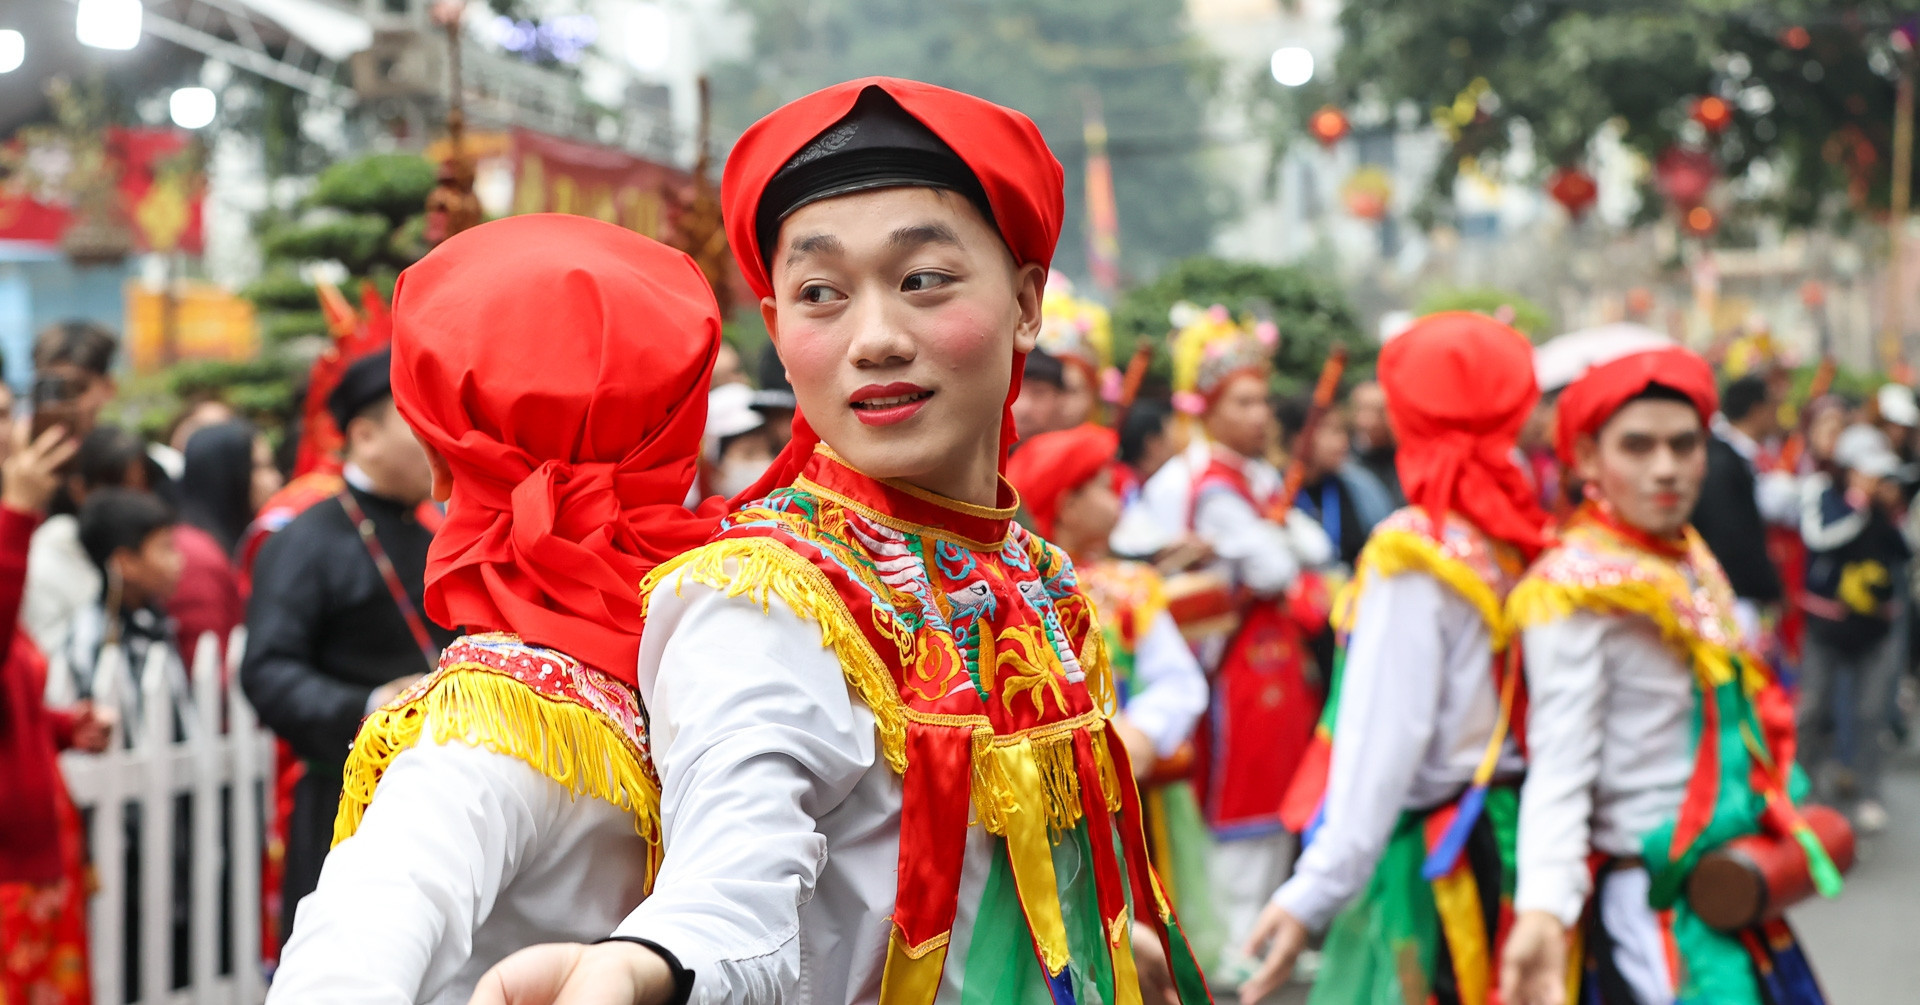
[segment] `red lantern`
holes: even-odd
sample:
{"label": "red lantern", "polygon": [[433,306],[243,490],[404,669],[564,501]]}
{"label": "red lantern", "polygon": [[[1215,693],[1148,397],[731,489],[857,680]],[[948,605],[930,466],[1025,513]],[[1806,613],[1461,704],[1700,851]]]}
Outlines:
{"label": "red lantern", "polygon": [[1321,108],[1309,118],[1309,131],[1325,146],[1330,147],[1346,136],[1350,130],[1350,124],[1344,113],[1337,107],[1330,105]]}
{"label": "red lantern", "polygon": [[1731,107],[1728,102],[1718,96],[1706,96],[1695,100],[1692,107],[1691,117],[1711,134],[1718,134],[1727,128],[1732,122],[1733,115]]}
{"label": "red lantern", "polygon": [[1805,27],[1793,26],[1782,32],[1781,41],[1788,48],[1796,51],[1805,49],[1811,42],[1810,32]]}
{"label": "red lantern", "polygon": [[1703,237],[1711,234],[1717,227],[1717,215],[1705,205],[1697,205],[1687,211],[1683,219],[1686,231],[1691,235]]}
{"label": "red lantern", "polygon": [[1670,202],[1683,210],[1698,206],[1703,202],[1717,175],[1717,167],[1711,156],[1701,151],[1670,147],[1656,161],[1655,170],[1657,186]]}
{"label": "red lantern", "polygon": [[1597,183],[1592,176],[1578,166],[1566,166],[1555,171],[1548,179],[1547,190],[1551,197],[1562,206],[1572,218],[1578,221],[1597,199],[1598,191]]}

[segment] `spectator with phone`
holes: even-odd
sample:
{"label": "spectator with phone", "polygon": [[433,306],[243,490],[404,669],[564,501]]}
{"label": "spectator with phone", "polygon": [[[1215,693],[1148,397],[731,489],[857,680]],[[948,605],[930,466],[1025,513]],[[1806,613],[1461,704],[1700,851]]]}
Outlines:
{"label": "spectator with phone", "polygon": [[39,334],[33,349],[35,429],[36,433],[57,422],[76,438],[83,437],[97,425],[101,411],[118,390],[110,371],[118,348],[118,338],[104,326],[86,320],[67,320],[48,327]]}
{"label": "spectator with phone", "polygon": [[78,446],[62,429],[50,430],[29,441],[25,424],[15,426],[5,461],[0,463],[0,763],[6,766],[0,773],[0,943],[7,947],[7,966],[0,969],[0,1000],[55,1005],[91,1005],[87,956],[85,830],[65,787],[56,758],[63,748],[99,752],[108,747],[114,723],[111,715],[88,704],[66,709],[49,708],[45,702],[47,662],[28,633],[19,630],[19,605],[26,586],[29,536],[46,512],[60,482],[59,469],[72,458]]}
{"label": "spectator with phone", "polygon": [[[78,510],[94,493],[108,488],[147,489],[143,445],[137,436],[117,426],[97,427],[84,437],[57,477],[58,488],[49,507],[51,513],[33,533],[29,553],[26,594],[21,611],[21,621],[43,653],[71,653],[75,625],[82,612],[99,604],[105,582],[80,540]],[[41,431],[46,423],[36,420],[33,428]]]}

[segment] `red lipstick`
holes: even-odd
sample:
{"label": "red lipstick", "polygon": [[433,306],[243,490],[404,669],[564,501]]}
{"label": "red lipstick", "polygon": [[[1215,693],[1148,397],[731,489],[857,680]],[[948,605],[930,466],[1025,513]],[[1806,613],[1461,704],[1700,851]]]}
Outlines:
{"label": "red lipstick", "polygon": [[868,385],[857,390],[848,397],[849,404],[861,422],[871,426],[882,426],[896,424],[914,416],[935,393],[916,384],[904,382]]}

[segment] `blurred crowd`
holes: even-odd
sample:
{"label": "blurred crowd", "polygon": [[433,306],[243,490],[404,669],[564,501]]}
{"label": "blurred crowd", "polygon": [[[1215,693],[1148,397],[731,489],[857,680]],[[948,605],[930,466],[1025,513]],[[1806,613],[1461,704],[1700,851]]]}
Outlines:
{"label": "blurred crowd", "polygon": [[[237,661],[241,683],[263,722],[282,738],[266,919],[282,924],[315,881],[330,842],[345,755],[361,718],[431,668],[450,635],[420,616],[426,554],[438,516],[428,458],[394,408],[384,351],[341,360],[302,418],[330,429],[331,463],[295,467],[293,443],[313,445],[315,429],[295,429],[282,449],[218,399],[188,403],[158,441],[107,421],[115,399],[116,334],[92,323],[68,322],[39,334],[29,401],[0,401],[18,419],[8,438],[0,491],[0,609],[0,652],[6,653],[0,789],[0,931],[14,948],[6,980],[41,1002],[85,1001],[85,830],[59,775],[56,753],[138,743],[142,688],[102,686],[102,653],[121,652],[134,673],[159,665],[175,695],[187,695],[194,667],[230,665],[196,658],[204,639],[220,646],[243,624],[251,641]],[[1916,588],[1912,555],[1920,543],[1920,405],[1912,388],[1889,382],[1861,400],[1834,392],[1794,401],[1791,372],[1776,367],[1725,380],[1710,447],[1708,481],[1692,521],[1731,578],[1748,642],[1797,685],[1801,758],[1822,800],[1849,811],[1863,833],[1888,826],[1882,780],[1889,752],[1909,737]],[[1382,388],[1362,375],[1329,401],[1269,394],[1266,381],[1206,383],[1218,345],[1172,384],[1120,374],[1105,353],[1104,317],[1055,316],[1028,359],[1014,412],[1022,440],[1104,422],[1118,442],[1110,512],[1059,509],[1060,535],[1099,533],[1113,556],[1153,563],[1179,603],[1192,575],[1230,565],[1243,584],[1283,592],[1308,571],[1337,586],[1379,522],[1404,505]],[[751,487],[789,439],[797,402],[770,344],[747,355],[725,347],[715,368],[694,501]],[[1174,516],[1156,498],[1189,499],[1210,445],[1225,446],[1293,489],[1291,510],[1274,530],[1268,514]],[[1550,441],[1557,388],[1549,385],[1522,437],[1522,462],[1550,513],[1578,505]],[[1235,858],[1226,839],[1214,860],[1234,885],[1265,892],[1284,875],[1284,855]],[[1324,679],[1334,649],[1322,610],[1304,673]],[[1228,932],[1248,926],[1257,901],[1219,905]],[[1220,657],[1197,631],[1187,633],[1217,688]],[[1262,581],[1260,541],[1285,557]],[[1281,872],[1246,883],[1249,868]]]}

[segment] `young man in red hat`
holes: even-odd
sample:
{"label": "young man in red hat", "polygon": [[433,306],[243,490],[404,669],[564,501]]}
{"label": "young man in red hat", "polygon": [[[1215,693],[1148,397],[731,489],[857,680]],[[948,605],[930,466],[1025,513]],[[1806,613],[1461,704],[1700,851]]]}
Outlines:
{"label": "young man in red hat", "polygon": [[392,392],[400,413],[427,450],[435,495],[449,510],[428,554],[424,607],[428,617],[467,632],[444,651],[437,670],[364,720],[347,763],[334,840],[315,892],[302,899],[269,996],[273,1002],[465,1002],[484,971],[514,950],[540,942],[601,937],[642,900],[659,860],[659,790],[646,750],[646,718],[633,685],[643,614],[634,586],[660,561],[703,541],[718,523],[719,505],[694,514],[681,505],[693,479],[721,322],[712,292],[688,256],[621,228],[582,217],[532,214],[486,224],[453,237],[403,274],[395,293]]}
{"label": "young man in red hat", "polygon": [[1062,171],[1028,118],[976,98],[916,82],[872,77],[828,88],[783,107],[749,129],[733,149],[722,184],[730,244],[762,310],[799,402],[792,441],[707,545],[664,565],[649,581],[648,627],[637,666],[661,779],[665,858],[654,891],[603,946],[543,946],[506,961],[481,986],[476,1002],[651,1002],[1081,1000],[1204,1002],[1207,990],[1151,871],[1128,751],[1106,723],[1112,685],[1103,642],[1066,556],[1012,522],[1015,497],[999,474],[1014,431],[1007,417],[1023,358],[1040,330],[1042,289],[1063,212]]}
{"label": "young man in red hat", "polygon": [[1789,929],[1778,919],[1729,933],[1708,926],[1684,891],[1702,856],[1737,838],[1762,833],[1788,845],[1810,886],[1835,894],[1841,881],[1830,856],[1791,801],[1794,741],[1792,711],[1764,664],[1743,653],[1732,589],[1709,549],[1687,523],[1705,477],[1708,424],[1718,404],[1713,373],[1703,359],[1682,348],[1638,352],[1594,367],[1567,389],[1558,402],[1557,449],[1565,466],[1583,481],[1586,500],[1508,599],[1509,619],[1524,636],[1531,701],[1527,730],[1530,763],[1520,799],[1516,917],[1502,964],[1502,999],[1509,1005],[1669,1005],[1816,1005],[1825,1000]]}
{"label": "young man in red hat", "polygon": [[[1291,825],[1303,827],[1306,845],[1291,878],[1271,896],[1247,949],[1262,965],[1240,988],[1243,1002],[1257,1002],[1284,981],[1311,931],[1327,929],[1324,961],[1310,1001],[1317,1003],[1408,1001],[1489,1005],[1504,898],[1511,887],[1512,828],[1523,759],[1509,725],[1519,715],[1521,674],[1502,613],[1504,595],[1542,544],[1547,522],[1513,456],[1517,436],[1537,400],[1531,346],[1521,334],[1490,318],[1462,312],[1429,315],[1385,345],[1378,366],[1398,447],[1396,462],[1409,505],[1382,522],[1366,545],[1334,623],[1345,635],[1344,653],[1322,722],[1324,760],[1311,757],[1289,796]],[[1323,794],[1313,788],[1315,766],[1324,771]]]}

